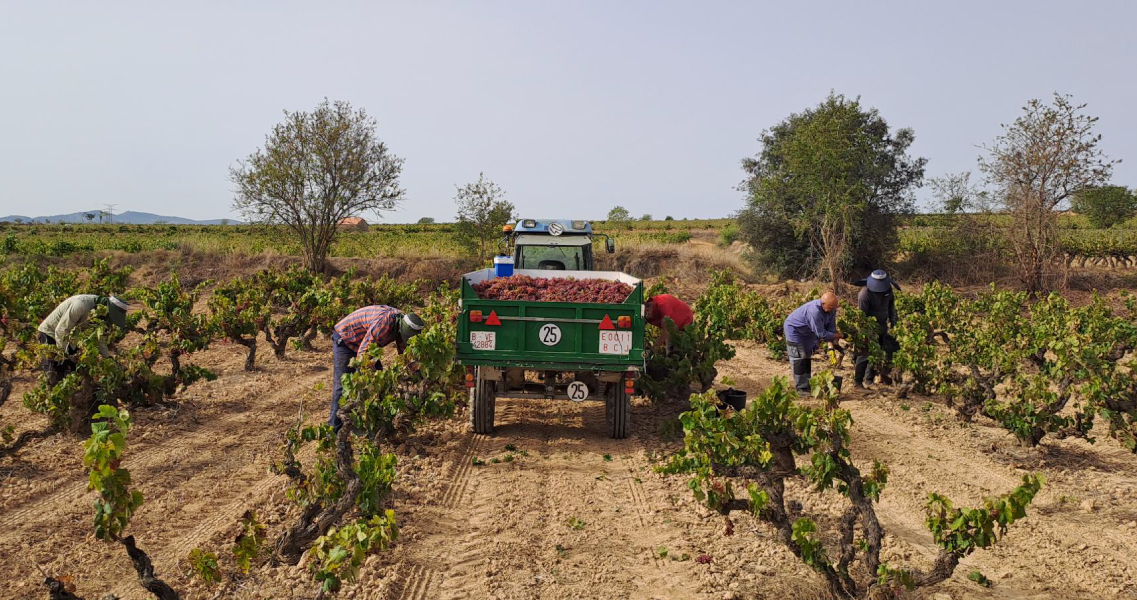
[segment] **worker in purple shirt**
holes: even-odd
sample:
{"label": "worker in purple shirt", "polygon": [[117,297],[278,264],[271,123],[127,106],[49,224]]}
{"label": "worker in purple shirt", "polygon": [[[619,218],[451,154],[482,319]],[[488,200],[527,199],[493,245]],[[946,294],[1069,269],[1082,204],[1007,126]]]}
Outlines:
{"label": "worker in purple shirt", "polygon": [[784,331],[787,344],[787,353],[791,366],[795,386],[799,393],[810,394],[811,356],[817,349],[819,340],[831,342],[843,339],[844,335],[836,331],[836,314],[839,303],[837,296],[827,291],[819,300],[812,300],[795,309],[784,321]]}

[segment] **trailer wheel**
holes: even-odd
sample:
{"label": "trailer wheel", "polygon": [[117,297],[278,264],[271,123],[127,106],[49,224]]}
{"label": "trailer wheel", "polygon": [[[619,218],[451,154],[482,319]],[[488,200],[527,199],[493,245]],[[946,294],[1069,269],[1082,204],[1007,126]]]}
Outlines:
{"label": "trailer wheel", "polygon": [[470,421],[473,432],[480,434],[489,434],[493,432],[494,424],[496,397],[496,381],[482,380],[479,373],[476,387],[471,390],[470,407]]}
{"label": "trailer wheel", "polygon": [[609,387],[606,397],[606,421],[610,437],[614,439],[622,439],[627,437],[630,423],[630,398],[621,384],[621,381]]}

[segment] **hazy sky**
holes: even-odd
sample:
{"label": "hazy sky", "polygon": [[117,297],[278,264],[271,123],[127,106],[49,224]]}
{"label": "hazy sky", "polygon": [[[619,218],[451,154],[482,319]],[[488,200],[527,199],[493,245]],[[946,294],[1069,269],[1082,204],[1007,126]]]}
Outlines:
{"label": "hazy sky", "polygon": [[906,2],[623,2],[619,1],[405,2],[65,2],[0,0],[0,214],[51,215],[102,206],[195,218],[233,217],[228,167],[258,147],[283,110],[309,110],[323,98],[348,100],[378,119],[380,135],[406,163],[401,180],[408,199],[384,220],[452,219],[454,188],[486,172],[526,216],[600,218],[615,204],[658,217],[722,217],[741,206],[739,159],[759,152],[758,134],[791,113],[819,103],[831,89],[876,107],[893,127],[915,128],[914,153],[929,158],[928,175],[974,169],[978,148],[1018,115],[1025,100],[1061,91],[1089,104],[1108,155],[1126,161],[1115,169],[1115,183],[1137,187],[1137,2]]}

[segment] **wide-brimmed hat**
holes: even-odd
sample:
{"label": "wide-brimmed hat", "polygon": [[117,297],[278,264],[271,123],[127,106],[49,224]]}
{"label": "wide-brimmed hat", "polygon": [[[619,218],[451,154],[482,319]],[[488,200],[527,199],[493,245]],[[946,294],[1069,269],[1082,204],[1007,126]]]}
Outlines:
{"label": "wide-brimmed hat", "polygon": [[399,321],[399,334],[400,338],[404,343],[424,329],[425,325],[424,321],[416,314],[412,313],[405,313]]}
{"label": "wide-brimmed hat", "polygon": [[115,296],[110,296],[106,298],[106,304],[108,308],[108,320],[117,326],[125,329],[127,325],[126,313],[130,305],[124,300]]}
{"label": "wide-brimmed hat", "polygon": [[870,291],[880,293],[889,291],[892,286],[892,283],[887,273],[883,270],[877,269],[872,272],[870,276],[866,280],[866,285]]}

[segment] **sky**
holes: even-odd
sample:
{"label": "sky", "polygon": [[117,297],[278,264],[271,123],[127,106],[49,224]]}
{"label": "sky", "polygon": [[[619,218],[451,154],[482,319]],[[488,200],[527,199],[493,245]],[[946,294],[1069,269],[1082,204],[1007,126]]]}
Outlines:
{"label": "sky", "polygon": [[1137,188],[1137,2],[666,2],[662,1],[272,2],[69,2],[0,0],[0,214],[54,215],[116,204],[117,208],[199,219],[234,218],[229,168],[259,147],[284,110],[310,110],[325,98],[348,101],[377,119],[379,135],[405,163],[400,181],[407,194],[399,209],[372,221],[453,220],[455,187],[475,180],[481,172],[502,187],[523,217],[601,218],[617,204],[640,216],[725,217],[742,206],[740,159],[760,152],[760,133],[791,114],[821,103],[831,90],[877,108],[891,126],[915,129],[912,154],[929,158],[928,176],[975,169],[979,150],[1020,114],[1025,101],[1068,92],[1099,120],[1102,150],[1117,160],[1113,182]]}

